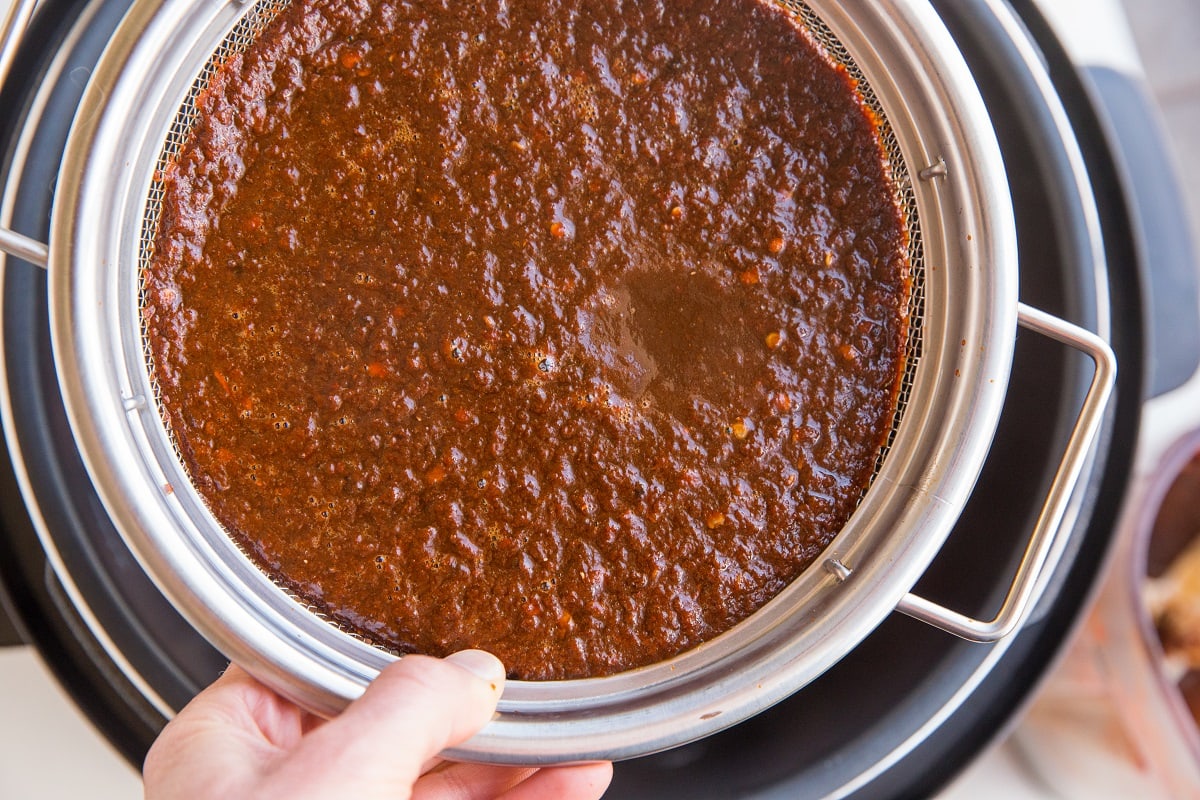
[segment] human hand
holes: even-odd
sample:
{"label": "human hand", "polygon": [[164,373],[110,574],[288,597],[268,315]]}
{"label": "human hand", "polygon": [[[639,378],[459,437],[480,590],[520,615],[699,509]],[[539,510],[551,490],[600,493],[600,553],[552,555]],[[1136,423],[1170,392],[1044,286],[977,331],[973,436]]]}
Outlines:
{"label": "human hand", "polygon": [[437,758],[438,752],[465,741],[491,719],[504,684],[504,669],[498,660],[483,651],[464,651],[442,659],[409,655],[386,667],[362,696],[329,722],[308,713],[268,689],[235,664],[195,698],[164,729],[148,753],[143,772],[146,800],[255,798],[297,800],[304,798],[413,798],[417,800],[478,800],[501,797],[505,800],[592,800],[603,795],[611,777],[610,763],[536,769],[456,763]]}

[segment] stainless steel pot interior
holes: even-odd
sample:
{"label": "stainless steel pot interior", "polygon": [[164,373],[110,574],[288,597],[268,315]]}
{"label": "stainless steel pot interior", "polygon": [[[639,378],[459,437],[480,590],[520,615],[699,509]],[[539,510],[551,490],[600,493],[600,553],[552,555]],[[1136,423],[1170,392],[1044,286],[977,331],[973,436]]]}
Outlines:
{"label": "stainless steel pot interior", "polygon": [[[861,93],[883,121],[883,138],[910,224],[916,280],[913,308],[913,344],[904,392],[905,407],[871,486],[851,520],[819,561],[759,612],[723,636],[666,662],[610,677],[575,681],[509,683],[496,720],[455,754],[479,760],[520,763],[629,757],[684,743],[742,720],[800,688],[841,658],[897,606],[936,554],[970,491],[994,433],[1010,369],[1017,314],[1016,238],[1005,173],[986,109],[952,40],[925,0],[784,1],[826,50],[857,79]],[[157,221],[154,172],[188,134],[192,98],[214,65],[253,39],[285,0],[243,5],[220,0],[138,0],[99,63],[75,122],[60,178],[51,238],[51,327],[62,390],[80,449],[111,517],[147,571],[185,616],[217,647],[286,695],[321,713],[334,713],[361,690],[390,656],[328,624],[272,583],[226,536],[188,479],[159,413],[141,326],[138,277]]]}

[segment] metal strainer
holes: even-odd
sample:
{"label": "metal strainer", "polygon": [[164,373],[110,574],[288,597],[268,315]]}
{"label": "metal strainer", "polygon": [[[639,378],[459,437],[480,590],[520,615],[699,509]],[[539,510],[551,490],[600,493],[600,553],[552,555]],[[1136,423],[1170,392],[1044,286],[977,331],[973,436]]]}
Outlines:
{"label": "metal strainer", "polygon": [[[509,682],[496,720],[453,755],[501,763],[542,763],[630,757],[685,743],[738,722],[804,686],[847,654],[891,612],[898,609],[968,639],[995,640],[1019,627],[1060,531],[1061,520],[1101,420],[1116,369],[1111,351],[1096,335],[1017,303],[1016,234],[1004,167],[985,106],[953,41],[926,0],[776,0],[792,11],[834,61],[845,67],[877,118],[909,229],[914,282],[902,405],[871,484],[855,513],[821,558],[761,610],[728,632],[668,661],[609,677],[555,682]],[[159,412],[141,324],[140,275],[155,236],[160,200],[154,176],[189,134],[196,95],[218,64],[253,41],[288,0],[136,0],[101,60],[79,109],[60,174],[49,248],[0,231],[0,248],[50,265],[51,330],[61,387],[78,445],[110,516],[151,577],[193,625],[223,652],[284,694],[318,713],[336,713],[393,657],[336,628],[275,585],[234,545],[194,489]],[[1096,364],[1095,377],[1010,592],[993,620],[973,620],[908,593],[949,534],[974,484],[994,434],[1007,386],[1017,323],[1084,351]]]}

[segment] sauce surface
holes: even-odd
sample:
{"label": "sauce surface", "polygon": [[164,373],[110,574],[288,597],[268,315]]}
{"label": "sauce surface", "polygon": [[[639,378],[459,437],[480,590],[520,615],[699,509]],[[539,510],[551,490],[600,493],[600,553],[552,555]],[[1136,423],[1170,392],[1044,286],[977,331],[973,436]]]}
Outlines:
{"label": "sauce surface", "polygon": [[164,201],[152,260],[144,274],[144,320],[164,414],[196,485],[220,521],[267,573],[345,628],[391,651],[443,654],[471,646],[494,651],[518,679],[557,679],[602,675],[662,660],[712,638],[754,612],[802,571],[844,525],[865,489],[895,412],[906,335],[909,282],[904,228],[872,119],[849,81],[784,13],[754,0],[558,0],[362,2],[295,0],[246,51],[223,64],[199,99],[193,134],[163,177]]}

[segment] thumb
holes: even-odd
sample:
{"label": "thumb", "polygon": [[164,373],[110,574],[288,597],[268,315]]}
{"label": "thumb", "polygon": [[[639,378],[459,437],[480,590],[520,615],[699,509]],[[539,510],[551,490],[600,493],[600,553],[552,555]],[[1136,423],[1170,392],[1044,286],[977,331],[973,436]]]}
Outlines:
{"label": "thumb", "polygon": [[350,704],[342,714],[305,737],[279,772],[292,772],[301,796],[321,796],[316,785],[326,780],[336,780],[333,796],[365,797],[385,786],[410,788],[421,774],[426,762],[444,749],[464,742],[491,720],[504,685],[505,671],[500,661],[487,652],[468,649],[442,659],[416,655],[405,656],[385,668],[359,699]]}

